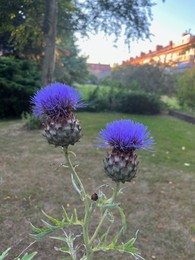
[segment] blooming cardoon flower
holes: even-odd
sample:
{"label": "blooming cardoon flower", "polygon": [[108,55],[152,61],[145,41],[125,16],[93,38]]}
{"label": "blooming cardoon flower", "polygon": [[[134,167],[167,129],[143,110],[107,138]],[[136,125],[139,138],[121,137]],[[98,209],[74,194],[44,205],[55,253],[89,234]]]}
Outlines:
{"label": "blooming cardoon flower", "polygon": [[104,161],[104,168],[107,174],[113,181],[125,183],[123,182],[127,181],[131,181],[135,177],[138,163],[137,160],[137,156],[135,153],[135,149],[144,149],[149,150],[154,143],[153,139],[150,137],[150,133],[147,131],[147,127],[140,123],[136,123],[130,120],[118,120],[120,121],[115,121],[107,124],[105,129],[101,130],[99,134],[98,140],[100,142],[99,146],[103,148],[111,147],[112,149],[111,153],[108,154]]}
{"label": "blooming cardoon flower", "polygon": [[42,117],[44,122],[45,130],[45,136],[50,144],[54,144],[56,146],[67,146],[72,143],[72,145],[80,139],[82,135],[81,132],[81,128],[79,122],[76,118],[72,112],[74,109],[79,108],[83,106],[83,102],[81,100],[81,96],[79,92],[75,89],[69,86],[59,83],[54,83],[41,89],[36,93],[31,102],[33,106],[33,113]]}

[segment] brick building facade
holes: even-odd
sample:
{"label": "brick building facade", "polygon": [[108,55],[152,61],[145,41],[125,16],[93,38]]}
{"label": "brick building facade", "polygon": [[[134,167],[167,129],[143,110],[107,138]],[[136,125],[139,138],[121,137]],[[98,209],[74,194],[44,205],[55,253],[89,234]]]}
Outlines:
{"label": "brick building facade", "polygon": [[111,73],[111,69],[110,65],[104,64],[97,63],[99,64],[93,63],[87,63],[88,68],[89,72],[97,76],[98,79],[99,77],[99,79],[109,75]]}
{"label": "brick building facade", "polygon": [[179,41],[175,42],[170,41],[168,45],[164,47],[160,45],[156,45],[156,50],[152,51],[150,51],[147,53],[141,52],[140,56],[139,57],[131,58],[128,60],[123,62],[122,65],[129,65],[127,64],[134,65],[155,64],[161,64],[165,66],[167,66],[167,70],[170,72],[179,72],[192,67],[195,66],[195,36],[191,34],[187,33],[184,33]]}

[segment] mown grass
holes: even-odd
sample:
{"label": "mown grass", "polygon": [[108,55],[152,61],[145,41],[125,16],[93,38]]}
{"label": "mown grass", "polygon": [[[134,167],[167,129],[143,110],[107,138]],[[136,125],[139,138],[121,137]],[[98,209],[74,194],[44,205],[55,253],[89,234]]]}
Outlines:
{"label": "mown grass", "polygon": [[84,100],[88,98],[89,96],[97,87],[100,88],[101,91],[105,92],[109,92],[110,88],[109,86],[99,85],[93,85],[87,84],[89,85],[85,84],[87,85],[77,85],[77,88],[80,93],[82,93],[82,96]]}
{"label": "mown grass", "polygon": [[[85,134],[93,143],[101,128],[104,128],[107,122],[108,122],[120,119],[131,119],[135,121],[140,122],[147,125],[156,143],[154,147],[154,152],[139,152],[140,155],[149,163],[157,165],[163,165],[168,167],[171,169],[177,169],[185,171],[187,167],[189,171],[194,172],[195,166],[195,148],[195,125],[190,124],[176,119],[172,117],[166,116],[153,116],[133,115],[114,113],[104,113],[92,114],[93,120],[91,120],[90,114],[86,113],[80,113],[79,116],[83,126]],[[185,165],[186,163],[191,165],[187,166]]]}
{"label": "mown grass", "polygon": [[173,96],[173,97],[166,96],[162,96],[161,99],[168,107],[170,109],[181,109],[180,104],[179,106],[179,102],[177,98]]}
{"label": "mown grass", "polygon": [[[195,192],[194,188],[195,182],[194,174],[195,170],[195,126],[168,116],[146,116],[111,113],[77,113],[82,126],[84,135],[81,141],[71,148],[78,155],[75,163],[79,163],[78,172],[89,194],[97,192],[100,185],[105,184],[113,185],[112,181],[104,175],[102,161],[106,154],[105,150],[98,148],[94,145],[96,137],[101,128],[104,128],[107,122],[123,118],[138,121],[147,125],[156,143],[153,152],[137,152],[140,163],[137,177],[130,183],[123,184],[124,194],[118,199],[126,214],[128,227],[127,232],[123,239],[124,241],[134,236],[137,229],[141,230],[136,245],[146,259],[170,260],[177,259],[193,259],[195,252],[195,235],[193,229],[195,222],[194,218],[195,212],[194,204]],[[42,130],[28,131],[22,127],[22,122],[18,121],[0,121],[0,196],[1,200],[0,209],[0,252],[11,246],[10,260],[24,249],[29,244],[29,221],[36,225],[40,226],[42,216],[41,209],[50,215],[61,218],[61,205],[65,205],[70,213],[76,205],[80,216],[83,209],[80,201],[71,186],[68,170],[59,166],[64,160],[61,149],[48,145],[42,134]],[[55,242],[40,242],[31,249],[40,251],[36,259],[47,260],[60,259],[59,252],[54,251]],[[97,254],[94,260],[113,259],[132,259],[128,256],[114,253],[108,254]],[[99,215],[95,214],[91,226],[93,230],[97,224]],[[116,223],[114,230],[119,230],[119,216],[115,213]],[[80,234],[80,230],[75,230]],[[113,229],[110,234],[113,235]]]}

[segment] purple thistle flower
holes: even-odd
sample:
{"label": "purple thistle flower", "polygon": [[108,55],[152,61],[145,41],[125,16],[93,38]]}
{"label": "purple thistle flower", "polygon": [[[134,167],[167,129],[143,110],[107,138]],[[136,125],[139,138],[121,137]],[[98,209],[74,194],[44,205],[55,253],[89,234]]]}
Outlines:
{"label": "purple thistle flower", "polygon": [[68,147],[69,144],[73,145],[78,142],[82,135],[82,130],[79,122],[71,111],[77,108],[84,106],[84,104],[81,100],[81,96],[79,92],[75,89],[69,86],[59,83],[54,83],[44,88],[39,90],[32,99],[31,102],[33,106],[33,113],[36,115],[42,116],[43,122],[44,120],[45,133],[44,135],[50,144],[54,144],[56,146]]}
{"label": "purple thistle flower", "polygon": [[150,133],[147,129],[147,127],[140,123],[136,123],[130,120],[119,120],[107,124],[105,129],[101,130],[97,139],[100,143],[99,146],[103,148],[112,147],[112,152],[108,153],[104,161],[104,168],[107,175],[109,177],[116,182],[123,182],[121,183],[130,182],[136,175],[138,165],[137,156],[135,153],[135,149],[143,149],[150,150],[154,142],[152,137],[150,137]]}
{"label": "purple thistle flower", "polygon": [[120,121],[115,121],[107,124],[105,129],[101,130],[99,134],[101,136],[97,139],[102,143],[99,146],[103,148],[112,147],[116,152],[116,150],[124,152],[128,152],[132,151],[136,149],[143,149],[150,150],[151,146],[155,143],[152,137],[150,137],[150,133],[151,132],[147,131],[147,127],[140,123],[137,123],[131,120],[118,120]]}
{"label": "purple thistle flower", "polygon": [[81,100],[81,96],[79,92],[75,89],[69,86],[67,86],[61,83],[54,83],[52,84],[39,90],[32,99],[31,102],[33,106],[33,113],[37,115],[42,115],[55,119],[59,118],[61,116],[65,116],[65,115],[73,110],[84,106],[84,104]]}

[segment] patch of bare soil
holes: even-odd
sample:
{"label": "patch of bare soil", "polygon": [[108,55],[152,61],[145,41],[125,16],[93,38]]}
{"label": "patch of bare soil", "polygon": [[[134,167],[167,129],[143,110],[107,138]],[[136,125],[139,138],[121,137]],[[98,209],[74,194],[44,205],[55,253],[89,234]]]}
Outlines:
{"label": "patch of bare soil", "polygon": [[[22,128],[20,124],[12,124],[0,130],[0,243],[0,253],[8,247],[12,248],[9,255],[6,259],[11,260],[27,247],[32,240],[29,236],[30,231],[29,222],[41,227],[41,220],[45,216],[40,212],[43,210],[50,215],[61,219],[62,213],[61,205],[67,208],[68,212],[72,212],[74,207],[78,207],[79,216],[82,216],[82,206],[74,191],[71,187],[70,176],[68,170],[60,166],[64,161],[63,155],[60,149],[49,145],[43,137],[41,131],[28,131]],[[184,260],[195,258],[195,233],[191,230],[195,223],[195,180],[194,175],[186,172],[169,170],[163,167],[157,168],[153,165],[146,165],[143,159],[139,166],[139,171],[135,180],[124,185],[123,195],[118,198],[126,214],[128,227],[126,235],[122,237],[123,241],[133,237],[136,231],[140,229],[136,245],[145,259],[169,260],[178,259]],[[102,162],[105,152],[93,147],[85,137],[83,140],[72,149],[78,155],[75,163],[79,162],[78,172],[89,194],[97,192],[100,185],[107,183],[112,186],[112,181],[105,177],[102,167]],[[64,256],[54,250],[54,246],[59,244],[55,241],[45,239],[33,245],[28,251],[38,251],[38,255],[34,259],[49,260],[59,259]],[[129,255],[114,253],[100,253],[95,256],[96,260],[111,259],[132,259]],[[116,225],[111,232],[111,237],[120,227],[120,219],[116,211]],[[92,229],[96,227],[99,215],[96,211],[91,225]],[[81,233],[80,229],[73,231]]]}

